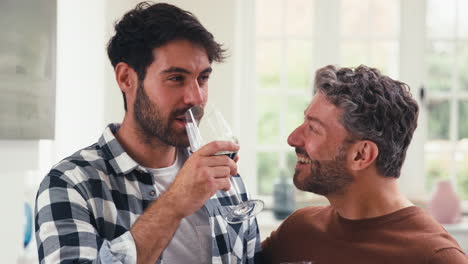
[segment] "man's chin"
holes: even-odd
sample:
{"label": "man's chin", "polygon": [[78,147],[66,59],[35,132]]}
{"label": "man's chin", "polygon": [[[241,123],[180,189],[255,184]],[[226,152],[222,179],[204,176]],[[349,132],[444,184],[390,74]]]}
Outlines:
{"label": "man's chin", "polygon": [[186,131],[184,131],[178,133],[174,131],[170,131],[172,132],[161,133],[163,134],[153,133],[147,133],[149,132],[144,133],[145,137],[148,142],[154,142],[158,141],[163,143],[164,144],[175,147],[183,147],[185,148],[190,146],[190,144],[187,136],[185,132]]}
{"label": "man's chin", "polygon": [[331,193],[330,192],[325,188],[323,186],[309,183],[307,183],[303,181],[294,181],[294,183],[297,188],[298,189],[305,192],[313,193],[319,195],[325,196]]}
{"label": "man's chin", "polygon": [[325,187],[320,184],[311,181],[311,177],[313,177],[313,175],[309,174],[305,174],[303,171],[301,174],[301,171],[296,169],[293,180],[293,182],[297,189],[301,190],[302,191],[313,193],[319,195],[325,195],[329,194],[329,191]]}
{"label": "man's chin", "polygon": [[170,136],[171,140],[174,144],[173,145],[177,147],[190,147],[190,144],[185,128],[183,129],[176,129],[176,128],[171,131]]}
{"label": "man's chin", "polygon": [[302,173],[301,174],[301,170],[296,169],[293,178],[293,182],[297,189],[304,191],[308,191],[305,188],[305,179],[307,176]]}
{"label": "man's chin", "polygon": [[183,147],[185,148],[190,147],[190,143],[185,133],[180,134],[176,133],[173,133],[169,138],[169,142],[167,142],[168,144],[173,146],[176,147]]}
{"label": "man's chin", "polygon": [[187,141],[183,141],[177,140],[179,141],[176,141],[174,145],[175,147],[186,148],[190,147],[190,144],[187,139]]}

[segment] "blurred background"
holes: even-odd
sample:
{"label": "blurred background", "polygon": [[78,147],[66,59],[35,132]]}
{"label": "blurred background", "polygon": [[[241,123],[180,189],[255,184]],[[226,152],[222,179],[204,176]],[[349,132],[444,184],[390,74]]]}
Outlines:
{"label": "blurred background", "polygon": [[[304,110],[312,98],[314,70],[329,64],[353,67],[363,64],[378,68],[385,74],[407,83],[421,107],[419,124],[409,150],[400,181],[402,190],[417,204],[426,207],[437,181],[445,179],[451,181],[462,203],[462,211],[468,214],[468,15],[468,0],[197,0],[174,0],[169,2],[194,13],[200,20],[229,51],[230,56],[226,63],[213,65],[214,72],[210,81],[210,101],[220,108],[239,136],[241,146],[239,168],[252,196],[265,200],[267,208],[274,208],[274,187],[281,175],[292,176],[296,160],[294,150],[285,143],[289,133],[302,122]],[[121,121],[124,113],[121,95],[105,52],[105,46],[113,31],[113,23],[140,1],[129,0],[69,1],[1,0],[0,9],[2,26],[0,37],[0,133],[0,175],[2,180],[0,202],[4,216],[0,222],[0,247],[8,263],[35,263],[34,241],[23,250],[24,212],[22,203],[27,202],[32,208],[37,185],[53,164],[77,150],[96,142],[107,123]],[[324,198],[294,191],[296,207],[327,203]],[[463,247],[468,248],[468,225],[463,222],[456,227],[448,227]],[[278,223],[267,211],[259,217],[264,238]]]}

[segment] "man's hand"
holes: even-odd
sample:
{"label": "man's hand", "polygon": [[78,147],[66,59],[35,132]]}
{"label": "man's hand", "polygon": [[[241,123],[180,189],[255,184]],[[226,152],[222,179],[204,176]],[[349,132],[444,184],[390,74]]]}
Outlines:
{"label": "man's hand", "polygon": [[228,151],[237,152],[240,146],[232,142],[220,141],[207,144],[191,155],[179,172],[174,182],[165,193],[149,206],[132,227],[131,232],[134,239],[137,250],[137,260],[138,264],[147,263],[155,263],[172,238],[180,223],[184,217],[192,214],[196,211],[217,191],[221,189],[227,191],[230,187],[230,176],[237,174],[237,164],[226,155],[213,155],[221,151]]}
{"label": "man's hand", "polygon": [[240,145],[226,141],[215,141],[204,146],[192,154],[179,172],[174,182],[163,196],[167,198],[171,197],[174,204],[174,209],[177,216],[184,217],[192,214],[196,211],[215,193],[219,190],[224,190],[226,191],[230,189],[230,177],[237,174],[237,163],[225,155],[215,155],[217,152],[226,151],[238,152]]}

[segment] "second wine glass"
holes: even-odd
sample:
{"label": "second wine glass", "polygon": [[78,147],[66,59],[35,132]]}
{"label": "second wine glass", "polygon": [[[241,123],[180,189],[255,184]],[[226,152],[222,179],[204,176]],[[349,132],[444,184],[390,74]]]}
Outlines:
{"label": "second wine glass", "polygon": [[[194,106],[185,113],[186,125],[187,134],[190,142],[191,151],[194,152],[204,145],[214,141],[229,141],[238,143],[237,139],[233,134],[231,128],[222,115],[218,110],[211,106],[205,109],[203,106]],[[240,192],[236,182],[231,178],[231,187],[233,190],[234,195],[229,196],[233,198],[233,206],[229,207],[224,216],[227,222],[233,224],[240,223],[254,217],[263,209],[264,205],[263,201],[259,200],[249,200],[243,201],[240,196]],[[216,155],[226,155],[233,159],[234,159],[237,153],[229,151],[223,151],[215,154]]]}

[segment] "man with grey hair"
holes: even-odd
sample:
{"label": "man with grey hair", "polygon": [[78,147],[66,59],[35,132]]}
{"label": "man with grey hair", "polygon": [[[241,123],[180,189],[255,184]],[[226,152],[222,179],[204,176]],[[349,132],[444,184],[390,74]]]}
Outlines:
{"label": "man with grey hair", "polygon": [[297,159],[294,182],[298,189],[325,196],[331,204],[325,207],[307,207],[297,211],[287,219],[262,243],[264,263],[278,263],[296,261],[312,261],[319,264],[328,263],[357,263],[361,264],[388,263],[410,264],[421,263],[468,263],[468,259],[456,241],[427,213],[414,205],[400,192],[397,181],[414,131],[417,125],[418,105],[411,95],[407,85],[383,75],[377,69],[361,66],[355,69],[327,66],[316,71],[315,95],[305,111],[304,122],[292,132],[287,142],[296,149]]}

